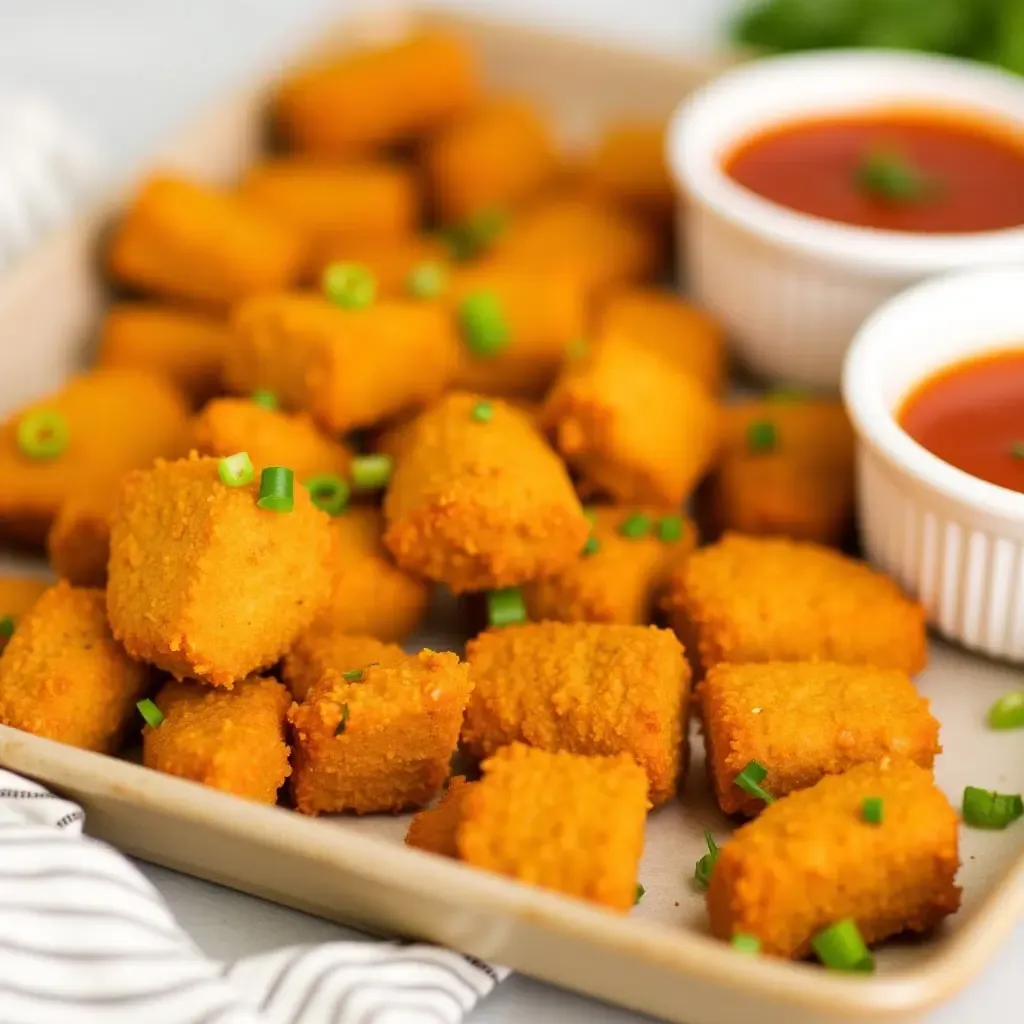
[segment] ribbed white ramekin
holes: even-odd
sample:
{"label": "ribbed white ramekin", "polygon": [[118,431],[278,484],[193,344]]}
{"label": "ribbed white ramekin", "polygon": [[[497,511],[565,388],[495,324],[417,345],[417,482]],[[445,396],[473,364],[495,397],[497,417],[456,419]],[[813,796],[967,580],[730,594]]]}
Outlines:
{"label": "ribbed white ramekin", "polygon": [[843,371],[842,390],[857,436],[858,507],[861,536],[868,558],[923,602],[930,622],[945,636],[984,654],[1024,662],[1024,495],[974,478],[932,455],[901,429],[896,419],[903,402],[916,386],[942,368],[985,352],[1024,347],[1024,265],[1018,267],[953,274],[920,284],[888,302],[866,321],[850,346]]}
{"label": "ribbed white ramekin", "polygon": [[1024,229],[966,235],[927,235],[879,231],[839,224],[789,210],[764,199],[729,179],[721,163],[738,143],[776,124],[835,113],[913,106],[974,113],[1006,123],[1011,131],[1024,132],[1024,77],[952,58],[880,51],[833,51],[761,60],[729,72],[699,90],[676,111],[669,133],[668,158],[682,197],[678,230],[689,292],[720,319],[732,337],[737,354],[753,371],[777,381],[833,390],[838,387],[844,352],[863,319],[885,300],[921,278],[963,267],[1024,262]]}

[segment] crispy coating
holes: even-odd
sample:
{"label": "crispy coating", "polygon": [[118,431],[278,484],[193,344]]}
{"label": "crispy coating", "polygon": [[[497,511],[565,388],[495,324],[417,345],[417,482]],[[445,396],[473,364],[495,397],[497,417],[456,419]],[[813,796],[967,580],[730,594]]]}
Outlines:
{"label": "crispy coating", "polygon": [[[74,376],[56,393],[31,403],[7,416],[0,429],[0,536],[42,546],[56,514],[68,498],[82,492],[93,493],[114,486],[126,470],[149,465],[159,456],[176,457],[184,451],[188,410],[181,392],[166,380],[141,370],[109,367]],[[17,429],[22,417],[39,409],[60,413],[68,424],[69,444],[57,458],[40,460],[23,455],[17,445]]]}
{"label": "crispy coating", "polygon": [[303,235],[229,194],[187,179],[170,175],[159,175],[146,182],[126,209],[107,250],[107,267],[114,281],[146,294],[224,310],[249,294],[286,287],[299,279],[307,258]]}
{"label": "crispy coating", "polygon": [[410,823],[405,839],[407,845],[429,852],[457,860],[459,855],[456,840],[457,830],[462,818],[466,798],[479,783],[469,782],[462,776],[456,775],[451,777],[443,795],[435,807],[421,811],[415,815]]}
{"label": "crispy coating", "polygon": [[723,812],[753,816],[763,811],[765,804],[736,786],[733,779],[753,759],[769,768],[764,787],[777,798],[817,783],[823,776],[839,774],[865,762],[879,763],[886,756],[907,758],[929,771],[939,751],[939,724],[929,711],[929,702],[919,695],[909,677],[902,671],[827,662],[772,662],[740,665],[723,663],[710,669],[699,690],[712,789]]}
{"label": "crispy coating", "polygon": [[192,456],[188,461],[160,462],[152,470],[131,472],[124,479],[112,525],[107,604],[112,630],[129,652],[180,678],[195,678],[229,688],[258,669],[274,663],[310,625],[326,597],[330,581],[327,562],[331,541],[328,517],[313,506],[304,487],[294,487],[294,510],[287,514],[258,508],[259,482],[230,488],[219,481],[217,460]]}
{"label": "crispy coating", "polygon": [[464,796],[455,840],[461,859],[476,867],[624,912],[634,905],[639,862],[643,849],[647,806],[645,774],[628,755],[593,757],[534,749],[518,743],[502,749],[483,763],[483,779]]}
{"label": "crispy coating", "polygon": [[282,660],[282,678],[297,702],[304,701],[313,686],[330,677],[336,680],[345,672],[361,669],[370,664],[393,665],[408,657],[401,647],[364,635],[353,635],[319,619],[311,628],[302,634]]}
{"label": "crispy coating", "polygon": [[415,421],[393,474],[384,505],[387,527],[384,540],[401,569],[445,583],[455,592],[513,586],[564,570],[584,543],[590,527],[563,465],[527,418],[502,401],[493,401],[491,421],[478,423],[472,415],[478,396],[451,392]]}
{"label": "crispy coating", "polygon": [[0,655],[0,723],[86,750],[112,754],[118,752],[124,730],[148,681],[147,667],[131,659],[114,639],[108,626],[103,590],[73,588],[63,580],[47,590],[21,618],[14,633]]}
{"label": "crispy coating", "polygon": [[285,742],[285,719],[292,699],[286,687],[273,678],[252,676],[238,683],[232,690],[215,689],[195,683],[171,681],[165,684],[154,699],[165,720],[155,729],[147,725],[143,730],[143,764],[151,769],[178,776],[251,800],[274,805],[279,789],[290,773],[289,748]]}
{"label": "crispy coating", "polygon": [[10,616],[18,619],[31,608],[42,594],[52,586],[52,582],[37,577],[14,575],[2,575],[0,579],[0,618]]}
{"label": "crispy coating", "polygon": [[665,123],[622,122],[608,126],[601,138],[593,157],[589,183],[601,196],[620,203],[643,214],[664,220],[672,216],[676,203],[676,191],[665,157]]}
{"label": "crispy coating", "polygon": [[508,211],[534,196],[551,182],[558,169],[558,156],[553,136],[540,111],[530,102],[519,98],[502,96],[490,99],[430,138],[425,145],[422,156],[423,169],[436,213],[442,222],[460,222],[478,213],[493,210]]}
{"label": "crispy coating", "polygon": [[672,626],[705,671],[719,663],[826,660],[849,664],[868,664],[915,674],[927,663],[927,650],[924,608],[902,592],[895,582],[861,562],[815,544],[776,538],[755,538],[728,533],[717,543],[699,550],[673,574],[665,602]]}
{"label": "crispy coating", "polygon": [[335,262],[360,264],[370,270],[376,280],[377,298],[394,298],[409,297],[408,281],[412,271],[424,264],[435,264],[447,272],[450,262],[449,250],[437,236],[409,234],[399,238],[329,238],[314,246],[311,258],[311,280],[319,285],[325,267]]}
{"label": "crispy coating", "polygon": [[297,293],[267,293],[240,304],[233,318],[236,337],[225,364],[225,380],[230,391],[246,395],[259,388],[270,388],[288,410],[307,412],[325,431],[336,432],[372,425],[412,407],[422,406],[437,397],[449,384],[456,370],[459,344],[453,320],[440,305],[409,300],[386,300],[362,309],[340,308],[320,296]]}
{"label": "crispy coating", "polygon": [[106,586],[110,546],[111,522],[117,495],[116,487],[80,492],[67,499],[62,505],[47,536],[47,552],[51,567],[58,577],[68,580],[74,586],[102,588]]}
{"label": "crispy coating", "polygon": [[331,674],[312,687],[303,703],[293,705],[289,713],[294,739],[292,790],[297,810],[310,815],[351,811],[359,813],[388,812],[423,806],[436,797],[449,773],[449,761],[455,749],[465,706],[472,686],[468,668],[455,654],[424,651],[391,664],[364,667],[360,681],[350,682]]}
{"label": "crispy coating", "polygon": [[610,334],[599,337],[582,357],[568,362],[546,402],[541,422],[554,436],[557,448],[591,493],[606,494],[618,503],[680,506],[713,462],[719,442],[719,408],[695,377],[672,368],[662,358],[633,344],[624,334]]}
{"label": "crispy coating", "polygon": [[[681,537],[676,542],[659,540],[657,525],[663,516],[675,514],[669,509],[639,508],[635,506],[602,506],[591,510],[592,522],[591,535],[599,545],[597,551],[589,554],[581,551],[574,562],[558,575],[529,583],[522,588],[530,620],[580,621],[642,625],[651,621],[659,597],[673,569],[694,550],[698,538],[693,523],[684,517]],[[634,513],[650,516],[652,528],[644,537],[630,538],[620,534],[621,525]]]}
{"label": "crispy coating", "polygon": [[638,626],[545,622],[487,631],[467,645],[467,655],[475,685],[463,726],[462,742],[474,757],[488,756],[509,742],[521,741],[540,748],[589,755],[629,754],[648,773],[651,803],[659,805],[673,797],[686,769],[686,728],[690,672],[679,643],[669,630]]}
{"label": "crispy coating", "polygon": [[272,102],[274,119],[279,132],[294,149],[318,157],[345,157],[417,138],[466,113],[478,100],[480,88],[477,70],[467,47],[455,37],[434,32],[420,34],[392,45],[357,51],[301,71],[282,82]]}
{"label": "crispy coating", "polygon": [[[763,954],[782,957],[808,956],[812,937],[831,924],[852,917],[866,942],[873,943],[905,931],[926,932],[960,907],[960,891],[954,880],[959,864],[956,813],[927,771],[908,761],[887,759],[879,764],[862,764],[841,775],[827,776],[811,788],[794,793],[766,809],[758,818],[738,830],[722,848],[711,876],[707,902],[712,934],[726,940],[740,932],[758,937]],[[879,826],[862,821],[862,802],[871,796],[883,799],[883,821]]]}

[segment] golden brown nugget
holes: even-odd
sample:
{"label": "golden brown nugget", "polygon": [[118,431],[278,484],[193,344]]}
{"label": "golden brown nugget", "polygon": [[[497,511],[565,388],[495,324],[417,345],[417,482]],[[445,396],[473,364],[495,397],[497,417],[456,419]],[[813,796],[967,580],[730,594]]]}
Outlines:
{"label": "golden brown nugget", "polygon": [[437,795],[449,773],[449,761],[455,749],[465,706],[472,686],[468,668],[455,654],[424,651],[390,665],[367,665],[356,680],[330,675],[312,688],[303,703],[293,705],[289,714],[294,736],[292,790],[297,810],[310,815],[351,811],[358,813],[391,812],[424,806]]}
{"label": "golden brown nugget", "polygon": [[499,400],[489,402],[490,417],[482,421],[475,413],[482,399],[470,394],[450,393],[415,421],[393,474],[383,505],[387,524],[384,541],[399,566],[408,572],[445,583],[455,592],[513,586],[562,571],[582,548],[590,527],[563,465],[526,417]]}
{"label": "golden brown nugget", "polygon": [[466,798],[479,784],[467,781],[464,776],[453,776],[449,780],[446,790],[435,807],[421,811],[415,815],[410,823],[405,839],[406,845],[457,860],[459,855],[456,840],[457,830],[462,818]]}
{"label": "golden brown nugget", "polygon": [[107,603],[112,630],[128,651],[179,678],[196,678],[213,685],[229,687],[282,656],[311,623],[325,599],[330,581],[327,560],[331,543],[329,517],[314,507],[304,487],[294,486],[294,511],[280,512],[258,508],[259,482],[232,488],[219,481],[217,460],[193,456],[187,460],[157,463],[154,469],[129,473],[123,482],[112,526]]}
{"label": "golden brown nugget", "polygon": [[114,639],[108,626],[103,590],[73,588],[63,580],[47,590],[19,620],[14,633],[0,655],[0,723],[86,750],[112,754],[118,751],[124,730],[148,683],[147,667],[131,659]]}
{"label": "golden brown nugget", "polygon": [[206,314],[154,303],[118,302],[111,306],[100,329],[96,365],[130,367],[165,377],[179,387],[196,406],[220,391],[225,350],[231,339],[230,329],[223,320]]}
{"label": "golden brown nugget", "polygon": [[132,200],[116,228],[107,253],[107,268],[115,281],[143,293],[225,310],[249,294],[286,287],[300,278],[307,257],[303,235],[227,193],[180,177],[164,175],[151,178]]}
{"label": "golden brown nugget", "polygon": [[558,170],[558,156],[553,136],[540,113],[530,102],[514,97],[500,97],[489,100],[426,141],[422,157],[423,169],[436,214],[442,222],[461,222],[477,214],[493,210],[508,211],[535,195],[550,183]]}
{"label": "golden brown nugget", "polygon": [[[52,586],[52,581],[30,576],[12,575],[0,576],[0,618],[10,617],[16,621],[33,606],[39,597]],[[0,637],[0,647],[4,639]]]}
{"label": "golden brown nugget", "polygon": [[582,357],[568,362],[547,400],[541,422],[552,433],[558,450],[590,492],[605,494],[620,504],[682,505],[712,463],[719,445],[719,408],[695,377],[671,368],[661,358],[632,344],[623,334],[601,336]]}
{"label": "golden brown nugget", "polygon": [[[877,764],[863,764],[782,799],[737,831],[721,849],[711,876],[707,902],[712,934],[727,940],[739,932],[757,937],[763,954],[789,958],[809,955],[811,940],[824,929],[844,919],[853,919],[869,944],[906,931],[925,932],[960,907],[960,890],[954,882],[959,863],[956,813],[927,771],[908,761],[887,760]],[[881,825],[863,821],[863,803],[868,798],[882,799],[883,815]]]}
{"label": "golden brown nugget", "polygon": [[436,398],[450,384],[457,366],[459,343],[451,317],[439,305],[411,300],[385,300],[363,309],[342,308],[317,295],[294,293],[267,293],[240,304],[233,318],[236,336],[225,363],[225,380],[229,390],[246,395],[260,388],[272,389],[286,410],[307,412],[325,431],[338,432],[375,424],[407,409],[422,406]]}
{"label": "golden brown nugget", "polygon": [[926,665],[927,653],[924,608],[907,597],[895,582],[861,562],[819,545],[778,538],[755,538],[729,533],[716,543],[699,550],[672,575],[665,602],[672,626],[705,672],[718,663],[754,663],[778,661],[831,661],[896,669],[914,675]]}
{"label": "golden brown nugget", "polygon": [[311,262],[311,279],[319,285],[325,270],[331,263],[348,263],[361,265],[370,271],[376,283],[376,291],[378,299],[414,297],[410,284],[410,277],[417,269],[427,266],[437,268],[444,287],[450,264],[449,248],[438,237],[410,234],[399,238],[329,238],[314,246]]}
{"label": "golden brown nugget", "polygon": [[93,491],[81,492],[64,501],[47,536],[47,552],[51,567],[58,576],[76,586],[102,588],[106,586],[110,546],[111,521],[116,500],[116,487],[111,487]]}
{"label": "golden brown nugget", "polygon": [[474,107],[481,91],[477,71],[467,47],[456,38],[439,33],[423,33],[393,45],[356,52],[304,70],[283,81],[273,101],[273,114],[278,131],[295,150],[319,157],[345,157],[421,137]]}
{"label": "golden brown nugget", "polygon": [[665,123],[618,123],[609,126],[600,140],[593,158],[590,182],[597,192],[605,198],[618,202],[642,214],[665,220],[672,217],[676,204],[676,190],[667,165],[666,154]]}
{"label": "golden brown nugget", "polygon": [[285,719],[292,699],[286,687],[273,678],[250,676],[230,690],[214,689],[197,683],[172,681],[165,684],[154,699],[165,719],[155,728],[148,725],[143,729],[143,765],[154,770],[184,778],[248,799],[269,804],[276,803],[278,790],[290,773],[289,748],[285,742]]}
{"label": "golden brown nugget", "polygon": [[733,781],[748,763],[756,760],[769,770],[763,785],[775,798],[815,785],[823,776],[839,774],[865,762],[877,763],[887,756],[906,758],[930,771],[939,747],[939,724],[905,672],[824,662],[770,662],[759,664],[720,664],[710,669],[699,690],[709,771],[714,793],[723,813],[753,816],[763,811],[765,802],[748,794]]}
{"label": "golden brown nugget", "polygon": [[[94,493],[114,486],[126,470],[150,465],[159,456],[175,457],[183,452],[189,412],[181,392],[164,379],[147,372],[125,368],[103,368],[74,376],[57,392],[13,412],[0,426],[0,536],[42,546],[55,516],[68,498],[80,493]],[[31,423],[37,413],[57,414],[67,428],[67,447],[53,458],[38,459],[22,450],[18,441],[19,428]]]}
{"label": "golden brown nugget", "polygon": [[629,911],[635,903],[638,866],[643,849],[647,806],[645,774],[629,756],[593,757],[534,749],[515,743],[491,756],[483,765],[483,779],[465,794],[455,840],[460,858],[471,865],[573,897],[589,900],[619,911]]}
{"label": "golden brown nugget", "polygon": [[[603,506],[589,510],[592,525],[590,537],[575,561],[559,575],[525,585],[522,590],[530,620],[577,621],[642,625],[651,621],[659,598],[672,570],[694,550],[698,538],[691,521],[669,510],[620,506]],[[622,533],[638,530],[644,523],[643,532],[636,537]]]}
{"label": "golden brown nugget", "polygon": [[394,665],[409,656],[399,646],[381,641],[371,636],[350,634],[319,619],[311,628],[302,634],[282,660],[282,678],[297,702],[305,700],[312,687],[329,677],[340,678],[344,673],[361,669],[369,665]]}
{"label": "golden brown nugget", "polygon": [[690,672],[679,643],[669,630],[650,627],[599,624],[542,622],[484,632],[467,645],[467,657],[475,684],[461,738],[470,755],[487,757],[509,742],[521,741],[542,749],[590,755],[629,754],[648,774],[651,804],[660,805],[673,797],[686,769],[685,723],[687,718]]}

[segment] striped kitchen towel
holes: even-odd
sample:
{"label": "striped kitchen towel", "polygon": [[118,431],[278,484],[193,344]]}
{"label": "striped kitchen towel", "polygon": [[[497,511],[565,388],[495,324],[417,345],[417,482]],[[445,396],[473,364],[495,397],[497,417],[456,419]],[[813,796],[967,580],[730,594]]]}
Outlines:
{"label": "striped kitchen towel", "polygon": [[115,849],[81,834],[85,815],[77,805],[52,794],[42,786],[0,769],[0,1021],[4,1024],[404,1024],[455,1024],[509,972],[454,952],[425,945],[401,945],[370,940],[285,949],[249,958],[230,966],[207,959],[177,924],[156,889]]}

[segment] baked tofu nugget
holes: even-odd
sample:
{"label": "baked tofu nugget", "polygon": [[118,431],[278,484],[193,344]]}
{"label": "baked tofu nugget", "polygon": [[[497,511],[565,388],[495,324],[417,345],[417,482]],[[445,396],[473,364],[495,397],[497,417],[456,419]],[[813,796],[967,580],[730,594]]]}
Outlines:
{"label": "baked tofu nugget", "polygon": [[125,728],[148,681],[146,667],[130,658],[115,640],[108,625],[103,590],[73,588],[63,580],[46,591],[20,619],[14,633],[0,655],[0,723],[86,750],[112,754],[118,751]]}
{"label": "baked tofu nugget", "polygon": [[515,743],[492,756],[483,764],[483,779],[464,796],[461,821],[457,828],[457,847],[461,859],[476,867],[621,911],[628,911],[635,903],[638,866],[643,849],[647,806],[645,774],[629,756],[591,757],[535,749]]}
{"label": "baked tofu nugget", "polygon": [[51,581],[36,577],[16,575],[0,575],[0,618],[10,617],[17,620],[34,605],[37,599],[53,585]]}
{"label": "baked tofu nugget", "polygon": [[617,334],[600,337],[583,356],[567,364],[546,402],[541,423],[554,435],[556,447],[590,492],[609,495],[616,503],[681,506],[714,460],[719,441],[719,408],[695,377],[674,369],[653,353],[633,345],[625,335]]}
{"label": "baked tofu nugget", "polygon": [[225,310],[243,297],[258,292],[286,287],[298,279],[307,259],[303,235],[225,192],[179,177],[163,174],[149,180],[130,203],[114,233],[107,255],[108,270],[115,281],[143,293]]}
{"label": "baked tofu nugget", "polygon": [[478,100],[480,88],[476,67],[465,44],[453,37],[439,33],[423,33],[390,46],[358,51],[302,71],[282,82],[272,103],[277,130],[294,149],[316,156],[349,156],[423,136],[470,109]]}
{"label": "baked tofu nugget", "polygon": [[693,552],[697,539],[696,531],[688,519],[670,511],[628,506],[605,506],[589,510],[592,526],[590,538],[575,560],[561,574],[524,585],[522,590],[530,620],[579,621],[642,625],[651,621],[657,602],[673,568]]}
{"label": "baked tofu nugget", "polygon": [[467,657],[475,684],[461,736],[468,751],[477,758],[490,755],[506,744],[518,740],[543,749],[590,755],[629,754],[648,774],[651,803],[661,805],[674,795],[687,766],[685,737],[690,675],[681,647],[670,631],[653,627],[545,622],[484,632],[467,645]]}
{"label": "baked tofu nugget", "polygon": [[[745,825],[722,847],[711,876],[707,900],[712,934],[726,940],[740,932],[758,938],[762,953],[780,957],[808,956],[812,939],[825,928],[844,919],[854,919],[865,941],[871,944],[904,931],[925,932],[958,909],[961,893],[954,880],[959,864],[956,813],[929,773],[911,762],[894,760],[860,765],[842,775],[825,777],[813,787],[793,794],[769,807],[755,820]],[[880,825],[863,821],[863,804],[868,797],[882,800],[883,816]]]}
{"label": "baked tofu nugget", "polygon": [[709,769],[714,793],[723,813],[753,816],[764,810],[764,801],[746,794],[734,781],[746,765],[756,760],[769,770],[763,786],[775,797],[815,785],[823,776],[839,774],[863,762],[877,763],[887,756],[907,758],[929,771],[939,751],[939,722],[930,714],[928,701],[919,695],[909,677],[901,671],[823,662],[773,662],[741,665],[722,663],[710,669],[699,691]]}
{"label": "baked tofu nugget", "polygon": [[165,719],[155,728],[148,725],[143,729],[143,765],[152,769],[191,780],[248,799],[271,804],[276,802],[277,792],[290,773],[289,748],[285,742],[285,719],[292,700],[287,688],[273,678],[253,676],[238,683],[232,690],[218,690],[192,682],[166,682],[154,700]]}
{"label": "baked tofu nugget", "polygon": [[328,677],[340,678],[344,673],[359,670],[369,665],[393,665],[408,657],[401,647],[364,635],[351,635],[321,620],[300,636],[282,661],[282,678],[297,701],[303,702],[312,687]]}
{"label": "baked tofu nugget", "polygon": [[119,302],[111,306],[100,329],[96,365],[134,368],[165,377],[180,388],[197,406],[220,391],[224,354],[232,336],[228,325],[221,319],[205,314],[153,303]]}
{"label": "baked tofu nugget", "polygon": [[425,805],[437,795],[449,773],[449,761],[455,749],[465,706],[472,686],[468,668],[455,654],[425,651],[390,665],[367,665],[356,680],[331,675],[312,687],[303,703],[293,705],[289,714],[294,736],[292,791],[298,811],[311,815],[349,811],[360,813],[391,812]]}
{"label": "baked tofu nugget", "polygon": [[[176,457],[184,451],[189,410],[180,391],[165,380],[143,371],[124,368],[101,368],[71,378],[60,391],[32,403],[8,416],[0,428],[0,536],[42,546],[55,516],[67,499],[81,492],[92,493],[115,486],[126,470],[148,466],[159,456]],[[67,431],[67,446],[51,457],[37,458],[22,449],[18,430],[34,432],[31,425],[39,413],[45,419],[53,416]]]}
{"label": "baked tofu nugget", "polygon": [[314,246],[311,262],[311,279],[319,285],[326,267],[333,263],[353,263],[366,267],[374,277],[378,299],[411,297],[410,276],[419,268],[429,265],[438,268],[442,283],[447,275],[450,261],[449,249],[439,237],[411,234],[400,238],[329,238]]}
{"label": "baked tofu nugget", "polygon": [[57,576],[77,586],[102,588],[106,586],[110,546],[111,521],[116,501],[116,488],[82,492],[64,501],[47,536],[47,552],[51,567]]}
{"label": "baked tofu nugget", "polygon": [[608,199],[620,203],[642,214],[666,220],[672,217],[676,203],[676,191],[665,157],[666,143],[664,123],[625,122],[609,126],[600,140],[594,154],[590,182],[599,194]]}
{"label": "baked tofu nugget", "polygon": [[489,402],[489,419],[475,415],[480,399],[471,394],[451,393],[417,419],[404,443],[383,504],[387,523],[384,540],[399,566],[409,572],[445,583],[455,592],[516,586],[533,579],[560,572],[570,564],[585,542],[590,527],[563,465],[526,417],[502,401]]}
{"label": "baked tofu nugget", "polygon": [[311,623],[325,599],[330,580],[327,562],[331,541],[328,517],[313,506],[304,487],[294,487],[294,509],[287,513],[258,508],[258,482],[229,488],[218,479],[218,460],[194,457],[187,460],[159,463],[152,470],[132,472],[125,477],[113,519],[107,595],[108,612],[114,633],[130,653],[180,678],[196,678],[213,685],[230,687],[261,667],[275,663]]}
{"label": "baked tofu nugget", "polygon": [[861,562],[819,545],[778,538],[756,538],[727,533],[719,542],[699,550],[672,575],[665,603],[672,626],[705,671],[720,663],[755,663],[777,661],[831,661],[896,669],[914,676],[928,660],[923,606],[907,597],[895,582]]}
{"label": "baked tofu nugget", "polygon": [[444,793],[435,807],[417,813],[410,823],[405,840],[406,844],[422,850],[455,859],[459,857],[456,839],[457,830],[462,818],[466,798],[479,783],[469,782],[462,776],[452,776]]}
{"label": "baked tofu nugget", "polygon": [[374,424],[408,409],[421,406],[435,399],[449,384],[456,370],[459,343],[452,318],[438,304],[389,299],[363,309],[342,308],[316,295],[295,293],[269,293],[241,303],[233,317],[236,336],[225,363],[225,379],[229,390],[247,395],[259,388],[272,389],[287,410],[307,412],[325,431],[338,432]]}

